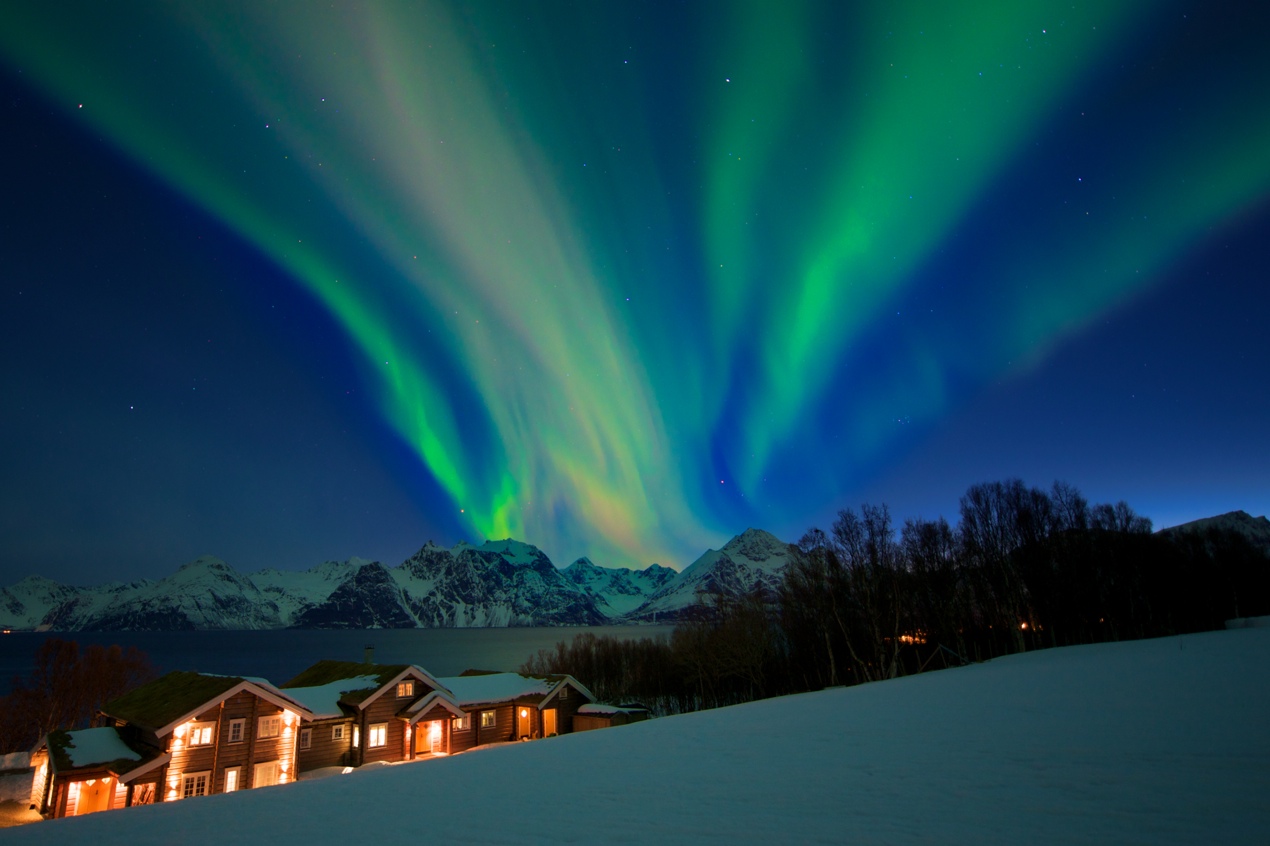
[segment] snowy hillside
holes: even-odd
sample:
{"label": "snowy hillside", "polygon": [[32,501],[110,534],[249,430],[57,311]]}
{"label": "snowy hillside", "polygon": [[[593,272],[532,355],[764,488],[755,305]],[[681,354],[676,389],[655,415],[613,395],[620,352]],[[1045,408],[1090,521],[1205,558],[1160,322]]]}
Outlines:
{"label": "snowy hillside", "polygon": [[[1270,825],[1270,725],[1265,711],[1270,692],[1270,629],[1260,628],[1040,651],[962,668],[495,748],[291,785],[29,825],[4,833],[11,843],[220,844],[230,833],[234,842],[359,843],[400,839],[402,815],[362,809],[408,808],[410,818],[424,820],[429,840],[468,843],[823,843],[1058,844],[1062,843],[1265,844]],[[524,775],[550,773],[550,790],[544,793],[542,780]]]}
{"label": "snowy hillside", "polygon": [[720,592],[732,595],[748,594],[758,588],[774,592],[780,583],[783,571],[798,550],[765,531],[751,528],[731,539],[721,550],[709,550],[669,582],[629,615],[630,620],[654,620],[669,621],[686,614],[699,603],[701,596]]}

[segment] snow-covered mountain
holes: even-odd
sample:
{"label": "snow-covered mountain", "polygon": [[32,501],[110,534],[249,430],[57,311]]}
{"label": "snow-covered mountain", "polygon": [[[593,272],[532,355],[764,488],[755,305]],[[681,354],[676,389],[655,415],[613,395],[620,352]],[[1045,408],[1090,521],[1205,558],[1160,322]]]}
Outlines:
{"label": "snow-covered mountain", "polygon": [[366,560],[329,561],[303,572],[268,569],[252,575],[243,575],[221,560],[208,556],[190,562],[165,579],[87,588],[65,586],[41,577],[30,577],[0,591],[0,626],[60,631],[315,628],[381,628],[598,625],[617,621],[677,575],[672,570],[655,565],[646,571],[600,568],[588,562],[560,571],[536,546],[509,539],[445,549],[430,542],[394,569]]}
{"label": "snow-covered mountain", "polygon": [[721,550],[709,550],[655,593],[644,603],[627,615],[631,621],[669,621],[696,616],[702,607],[702,599],[712,594],[741,595],[760,589],[774,592],[779,585],[786,565],[799,554],[797,548],[762,530],[751,528],[731,539]]}
{"label": "snow-covered mountain", "polygon": [[1213,529],[1221,531],[1232,531],[1244,536],[1257,548],[1270,554],[1270,521],[1265,516],[1253,517],[1241,509],[1212,517],[1200,519],[1161,530],[1159,534],[1175,536],[1190,532],[1203,533]]}
{"label": "snow-covered mountain", "polygon": [[588,558],[582,557],[563,570],[563,576],[592,597],[602,612],[609,617],[621,617],[636,609],[675,578],[678,574],[675,570],[655,564],[643,570],[618,569],[599,567]]}

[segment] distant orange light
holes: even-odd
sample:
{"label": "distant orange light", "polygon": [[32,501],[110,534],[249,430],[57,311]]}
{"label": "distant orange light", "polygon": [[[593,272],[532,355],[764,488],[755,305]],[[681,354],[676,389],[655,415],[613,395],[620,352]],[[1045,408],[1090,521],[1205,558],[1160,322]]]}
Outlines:
{"label": "distant orange light", "polygon": [[1028,623],[1026,622],[1022,622],[1020,626],[1021,629],[1024,630],[1028,629]]}

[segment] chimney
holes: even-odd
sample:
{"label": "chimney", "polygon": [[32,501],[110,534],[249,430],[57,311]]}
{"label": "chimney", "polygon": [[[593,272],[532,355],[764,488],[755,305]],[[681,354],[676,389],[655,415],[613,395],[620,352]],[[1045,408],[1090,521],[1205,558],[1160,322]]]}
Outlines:
{"label": "chimney", "polygon": [[374,664],[374,645],[366,645],[364,648],[364,664]]}

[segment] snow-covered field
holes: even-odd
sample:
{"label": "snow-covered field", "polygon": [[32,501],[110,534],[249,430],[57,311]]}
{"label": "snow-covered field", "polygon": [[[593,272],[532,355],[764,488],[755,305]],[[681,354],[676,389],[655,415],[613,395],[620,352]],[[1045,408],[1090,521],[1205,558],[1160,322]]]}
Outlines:
{"label": "snow-covered field", "polygon": [[766,701],[606,730],[475,751],[462,755],[249,792],[37,824],[2,832],[5,841],[110,844],[265,842],[281,843],[438,842],[490,844],[543,843],[1002,843],[1270,843],[1270,628],[1253,628],[1173,638],[1043,651],[906,679]]}

